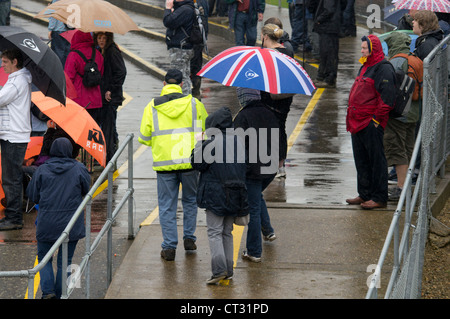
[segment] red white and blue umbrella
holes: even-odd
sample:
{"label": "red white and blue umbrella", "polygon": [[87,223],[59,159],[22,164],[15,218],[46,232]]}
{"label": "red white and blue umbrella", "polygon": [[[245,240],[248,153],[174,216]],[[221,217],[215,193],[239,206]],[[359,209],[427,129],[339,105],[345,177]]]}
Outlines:
{"label": "red white and blue umbrella", "polygon": [[395,7],[398,9],[404,9],[423,10],[427,10],[435,12],[439,12],[450,13],[450,0],[399,0],[395,2]]}
{"label": "red white and blue umbrella", "polygon": [[223,51],[216,56],[203,67],[197,74],[197,75],[211,79],[228,86],[251,88],[276,94],[287,93],[293,93],[311,95],[315,88],[314,84],[307,73],[296,60],[273,49],[245,46],[236,46]]}

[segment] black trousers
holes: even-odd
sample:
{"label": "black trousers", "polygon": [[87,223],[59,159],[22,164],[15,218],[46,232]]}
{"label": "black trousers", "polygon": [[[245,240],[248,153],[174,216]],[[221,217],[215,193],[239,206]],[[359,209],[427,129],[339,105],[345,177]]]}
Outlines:
{"label": "black trousers", "polygon": [[320,62],[317,75],[317,79],[329,83],[334,83],[336,82],[338,67],[339,41],[338,33],[333,34],[329,33],[319,33],[319,40]]}
{"label": "black trousers", "polygon": [[375,127],[375,124],[372,120],[366,128],[352,135],[352,143],[354,159],[357,172],[357,190],[360,197],[366,201],[372,200],[378,203],[386,203],[388,199],[388,179],[387,163],[385,155],[383,141],[384,131],[381,126]]}

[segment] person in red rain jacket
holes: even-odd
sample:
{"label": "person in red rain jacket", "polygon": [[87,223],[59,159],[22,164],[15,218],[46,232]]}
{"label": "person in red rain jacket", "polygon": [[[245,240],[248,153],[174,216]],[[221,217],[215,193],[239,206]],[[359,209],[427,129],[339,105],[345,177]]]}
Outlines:
{"label": "person in red rain jacket", "polygon": [[383,142],[384,128],[386,127],[390,112],[394,106],[395,94],[395,72],[392,66],[385,62],[385,58],[380,40],[374,35],[362,37],[361,52],[363,56],[359,61],[363,64],[350,91],[346,119],[347,130],[351,133],[352,144],[357,176],[357,185],[358,197],[345,200],[350,204],[361,205],[363,209],[385,208],[388,199],[387,162],[385,156]]}
{"label": "person in red rain jacket", "polygon": [[[72,50],[78,50],[84,54],[87,59],[90,59],[92,54],[92,49],[94,45],[94,40],[91,33],[87,33],[77,30],[74,34],[71,43],[71,50],[67,57],[64,70],[72,82],[77,92],[77,97],[73,100],[86,109],[98,124],[100,117],[100,108],[103,106],[100,85],[93,87],[85,87],[82,82],[84,71],[85,62],[79,54]],[[100,72],[103,76],[104,68],[104,60],[102,54],[97,49],[95,56],[95,61],[97,64]]]}

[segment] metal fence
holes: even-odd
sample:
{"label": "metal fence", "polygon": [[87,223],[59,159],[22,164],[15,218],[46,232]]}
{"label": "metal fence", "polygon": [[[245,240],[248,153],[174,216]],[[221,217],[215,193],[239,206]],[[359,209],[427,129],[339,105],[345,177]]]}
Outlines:
{"label": "metal fence", "polygon": [[[449,71],[449,59],[450,53],[448,47],[450,40],[450,34],[428,55],[424,62],[423,101],[421,122],[420,127],[405,183],[384,244],[376,269],[372,276],[366,298],[378,298],[378,291],[381,287],[380,281],[382,267],[391,248],[393,256],[393,263],[391,275],[384,297],[400,299],[420,298],[425,247],[428,235],[428,230],[431,213],[429,199],[436,187],[436,176],[445,174],[445,161],[450,152],[450,137],[449,132],[450,126],[448,81]],[[420,153],[420,172],[415,187],[412,186],[412,176]],[[401,226],[401,215],[404,208],[405,215]],[[393,247],[390,246],[393,239]]]}
{"label": "metal fence", "polygon": [[[134,226],[133,195],[134,191],[133,184],[133,139],[134,135],[130,133],[121,144],[113,157],[109,162],[79,206],[61,235],[41,261],[32,269],[13,271],[0,271],[0,278],[5,277],[17,277],[28,278],[28,298],[33,298],[34,282],[37,274],[49,261],[58,248],[62,247],[62,269],[68,269],[68,240],[70,231],[81,214],[85,213],[86,226],[85,253],[75,272],[66,280],[62,280],[62,299],[66,299],[70,296],[85,271],[85,290],[86,298],[90,299],[90,259],[104,236],[107,235],[107,256],[106,260],[107,284],[109,285],[112,280],[112,226],[116,217],[124,205],[128,202],[128,238],[134,238]],[[102,184],[106,178],[108,182],[107,195],[107,219],[91,245],[91,205],[93,197],[97,190]],[[128,146],[128,187],[124,195],[113,211],[112,209],[113,179],[114,168],[118,158],[122,153]]]}

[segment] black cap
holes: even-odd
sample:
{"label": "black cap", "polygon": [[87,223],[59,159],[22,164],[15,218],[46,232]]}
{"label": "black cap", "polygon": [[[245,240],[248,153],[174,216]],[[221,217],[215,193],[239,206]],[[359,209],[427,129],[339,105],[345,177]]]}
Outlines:
{"label": "black cap", "polygon": [[179,84],[181,83],[183,79],[183,75],[182,72],[176,69],[169,69],[166,74],[164,79],[167,84]]}

